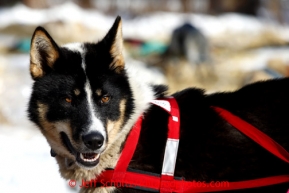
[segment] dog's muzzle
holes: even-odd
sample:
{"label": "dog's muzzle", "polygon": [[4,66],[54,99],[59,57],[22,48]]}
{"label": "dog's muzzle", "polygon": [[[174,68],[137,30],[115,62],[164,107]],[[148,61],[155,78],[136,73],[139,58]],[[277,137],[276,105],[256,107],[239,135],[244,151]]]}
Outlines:
{"label": "dog's muzzle", "polygon": [[[61,132],[60,135],[63,143],[67,149],[71,154],[75,156],[76,164],[80,166],[85,168],[90,169],[94,167],[99,163],[100,153],[98,150],[102,147],[104,142],[104,138],[101,134],[97,132],[93,132],[82,136],[82,138],[83,142],[88,150],[89,151],[78,152],[73,146],[67,135],[63,132]],[[56,153],[52,150],[51,151],[51,156],[55,157]]]}

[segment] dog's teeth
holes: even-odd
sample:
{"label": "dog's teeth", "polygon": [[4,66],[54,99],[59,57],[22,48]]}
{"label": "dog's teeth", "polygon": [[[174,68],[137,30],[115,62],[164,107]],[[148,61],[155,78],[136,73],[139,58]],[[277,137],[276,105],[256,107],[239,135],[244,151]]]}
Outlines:
{"label": "dog's teeth", "polygon": [[82,160],[86,160],[85,159],[82,153],[80,153],[80,157]]}
{"label": "dog's teeth", "polygon": [[95,158],[90,159],[86,159],[83,153],[80,153],[80,157],[83,161],[87,162],[91,162],[96,161],[99,157],[101,155],[97,154],[93,157]]}

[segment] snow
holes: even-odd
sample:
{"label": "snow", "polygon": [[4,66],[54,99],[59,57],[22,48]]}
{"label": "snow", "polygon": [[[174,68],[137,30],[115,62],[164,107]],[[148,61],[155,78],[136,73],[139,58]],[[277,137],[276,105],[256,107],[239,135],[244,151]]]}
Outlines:
{"label": "snow", "polygon": [[[226,33],[258,33],[262,30],[272,30],[279,34],[286,39],[289,40],[289,28],[284,26],[277,25],[271,22],[248,16],[233,13],[229,13],[218,16],[213,16],[198,14],[188,14],[164,12],[158,12],[136,17],[132,19],[126,19],[123,16],[123,31],[124,37],[139,38],[145,40],[161,39],[166,40],[168,39],[172,30],[183,22],[190,22],[200,29],[209,37],[214,37]],[[84,10],[73,3],[69,1],[65,3],[48,9],[32,9],[21,4],[19,4],[11,8],[4,8],[0,9],[0,29],[14,24],[33,25],[41,25],[50,22],[62,21],[66,23],[80,23],[89,28],[100,31],[104,33],[110,28],[115,18],[115,17],[105,15],[97,10]]]}
{"label": "snow", "polygon": [[[10,193],[21,192],[41,192],[45,193],[58,192],[72,192],[69,188],[65,180],[62,180],[58,172],[58,167],[56,163],[56,160],[50,157],[50,149],[44,138],[39,132],[26,128],[5,126],[1,125],[0,146],[1,158],[0,171],[0,192]],[[6,133],[2,133],[4,129]]]}
{"label": "snow", "polygon": [[288,56],[289,51],[289,47],[282,47],[278,48],[272,47],[268,47],[266,48],[262,48],[250,51],[240,59],[234,59],[224,62],[228,69],[232,70],[236,70],[237,69],[244,72],[250,72],[254,71],[261,70],[267,67],[268,62],[271,60],[277,60],[284,63],[285,65],[289,65],[289,54]]}
{"label": "snow", "polygon": [[[278,58],[278,60],[282,61],[288,65],[289,59],[289,49],[288,47],[284,48],[272,48],[268,47],[270,48],[262,48],[251,52],[252,56],[246,63],[245,62],[241,69],[245,71],[251,71],[263,69],[267,66],[266,65],[270,59],[275,58],[275,59]],[[253,66],[252,64],[252,60],[254,64]]]}

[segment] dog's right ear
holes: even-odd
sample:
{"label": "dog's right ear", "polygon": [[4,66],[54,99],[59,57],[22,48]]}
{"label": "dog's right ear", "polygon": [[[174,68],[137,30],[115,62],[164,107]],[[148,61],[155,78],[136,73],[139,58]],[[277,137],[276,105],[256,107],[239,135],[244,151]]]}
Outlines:
{"label": "dog's right ear", "polygon": [[113,60],[109,67],[111,69],[118,73],[122,71],[124,69],[124,65],[123,46],[122,27],[122,23],[121,18],[119,15],[115,20],[113,25],[110,29],[108,33],[106,35],[103,40],[106,44],[107,45],[111,56]]}
{"label": "dog's right ear", "polygon": [[59,48],[57,45],[45,29],[41,27],[37,27],[32,37],[31,43],[30,54],[30,72],[33,79],[35,80],[40,78],[51,71],[55,62],[59,56]]}

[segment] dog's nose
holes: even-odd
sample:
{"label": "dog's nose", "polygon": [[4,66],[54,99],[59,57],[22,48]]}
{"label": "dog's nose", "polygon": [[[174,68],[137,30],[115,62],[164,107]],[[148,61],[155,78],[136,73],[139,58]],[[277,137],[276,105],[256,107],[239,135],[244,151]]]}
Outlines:
{"label": "dog's nose", "polygon": [[104,139],[103,135],[99,134],[101,133],[95,132],[93,132],[82,136],[82,139],[87,148],[92,149],[90,150],[95,150],[99,149],[103,145]]}

